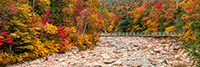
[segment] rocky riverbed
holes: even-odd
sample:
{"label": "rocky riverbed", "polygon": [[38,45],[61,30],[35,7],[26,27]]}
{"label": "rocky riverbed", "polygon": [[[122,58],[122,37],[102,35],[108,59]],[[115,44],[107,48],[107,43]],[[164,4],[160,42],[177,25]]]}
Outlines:
{"label": "rocky riverbed", "polygon": [[186,57],[188,53],[184,53],[184,50],[181,50],[178,44],[175,40],[160,40],[151,38],[137,37],[102,37],[100,38],[101,42],[98,42],[96,47],[92,50],[79,51],[77,47],[73,47],[64,54],[53,54],[48,56],[48,61],[46,57],[38,59],[29,62],[14,64],[15,65],[10,65],[7,67],[189,67],[193,63],[190,59]]}

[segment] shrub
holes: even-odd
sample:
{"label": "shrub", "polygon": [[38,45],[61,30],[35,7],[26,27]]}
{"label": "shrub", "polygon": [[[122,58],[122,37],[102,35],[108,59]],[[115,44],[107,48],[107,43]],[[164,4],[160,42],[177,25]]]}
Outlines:
{"label": "shrub", "polygon": [[200,26],[200,19],[199,19],[195,21],[191,24],[191,29],[192,33],[193,33],[190,37],[186,42],[186,43],[182,45],[185,50],[186,48],[187,53],[188,52],[190,53],[188,54],[191,58],[192,55],[192,59],[198,64],[195,66],[199,67],[200,65],[200,51],[199,53],[200,49],[200,28],[199,30]]}

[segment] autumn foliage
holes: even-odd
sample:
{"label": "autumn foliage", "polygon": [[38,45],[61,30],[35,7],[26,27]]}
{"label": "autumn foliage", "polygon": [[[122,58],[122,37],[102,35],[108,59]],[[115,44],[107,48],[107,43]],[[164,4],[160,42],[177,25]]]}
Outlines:
{"label": "autumn foliage", "polygon": [[141,0],[102,0],[103,5],[107,6],[108,11],[112,12],[115,14],[119,15],[119,31],[124,32],[162,32],[171,33],[169,32],[176,33],[180,33],[180,37],[176,39],[183,43],[182,46],[185,49],[190,53],[189,56],[193,56],[193,59],[197,61],[196,62],[198,65],[200,63],[199,59],[199,47],[196,46],[199,46],[199,32],[196,31],[198,31],[200,22],[199,21],[200,16],[199,12],[200,0]]}
{"label": "autumn foliage", "polygon": [[[3,66],[9,64],[13,64],[13,63],[29,61],[35,59],[39,57],[43,57],[49,54],[54,53],[62,53],[66,50],[72,46],[76,46],[81,50],[88,49],[92,49],[99,40],[98,34],[102,31],[108,31],[108,30],[105,29],[109,29],[111,32],[113,28],[112,26],[116,20],[119,17],[107,11],[103,13],[106,15],[102,15],[101,16],[102,12],[98,10],[100,6],[101,5],[99,0],[86,0],[88,1],[82,0],[38,0],[1,0],[0,7],[0,55],[1,53],[0,60],[0,65]],[[108,13],[110,18],[105,17]]]}

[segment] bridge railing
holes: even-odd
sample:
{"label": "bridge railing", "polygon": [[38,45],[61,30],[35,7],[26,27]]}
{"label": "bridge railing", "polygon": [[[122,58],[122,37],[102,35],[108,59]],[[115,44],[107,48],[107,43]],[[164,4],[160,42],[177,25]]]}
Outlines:
{"label": "bridge railing", "polygon": [[156,36],[163,37],[167,36],[176,37],[180,35],[176,33],[174,33],[170,32],[172,33],[160,32],[144,32],[146,33],[142,32],[131,32],[133,33],[129,32],[118,32],[116,33],[102,33],[98,35],[101,37],[110,37],[123,36]]}

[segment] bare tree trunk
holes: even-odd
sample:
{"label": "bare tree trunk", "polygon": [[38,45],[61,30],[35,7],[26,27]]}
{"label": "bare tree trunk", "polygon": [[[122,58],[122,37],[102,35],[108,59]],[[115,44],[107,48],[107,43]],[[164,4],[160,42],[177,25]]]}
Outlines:
{"label": "bare tree trunk", "polygon": [[9,49],[12,50],[12,46],[10,42],[10,44]]}
{"label": "bare tree trunk", "polygon": [[[32,5],[33,9],[33,11],[34,13],[35,1],[36,0],[33,0],[33,7]],[[32,14],[33,17],[33,13]]]}
{"label": "bare tree trunk", "polygon": [[86,30],[86,29],[88,22],[88,20],[85,25],[87,25],[84,27],[83,34],[84,34]]}
{"label": "bare tree trunk", "polygon": [[[71,15],[70,14],[70,19],[74,13],[74,11],[73,11]],[[74,9],[76,8],[76,5],[74,5]],[[78,0],[76,0],[76,1],[77,1]]]}
{"label": "bare tree trunk", "polygon": [[176,8],[178,9],[179,0],[175,0],[176,2]]}
{"label": "bare tree trunk", "polygon": [[[178,10],[178,4],[179,4],[179,0],[175,0],[176,1],[176,8]],[[176,21],[175,20],[176,24],[178,23],[178,21],[176,17]],[[177,16],[176,16],[177,17]]]}

